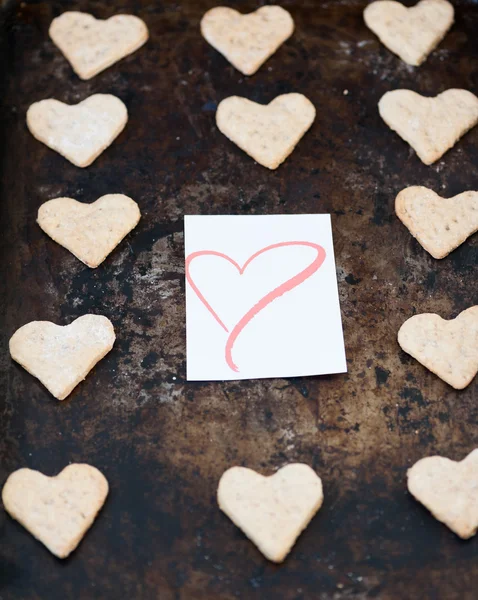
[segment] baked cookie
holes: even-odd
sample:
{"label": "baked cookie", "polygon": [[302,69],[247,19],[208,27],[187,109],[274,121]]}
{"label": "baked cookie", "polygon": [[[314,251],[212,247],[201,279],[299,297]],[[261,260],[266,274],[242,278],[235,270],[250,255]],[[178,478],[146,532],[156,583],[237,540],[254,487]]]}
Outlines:
{"label": "baked cookie", "polygon": [[270,561],[282,562],[291,549],[300,534],[307,526],[322,505],[323,495],[321,480],[311,468],[304,464],[296,463],[287,465],[271,476],[265,477],[250,469],[242,467],[232,467],[225,472],[220,480],[217,494],[219,507],[245,534]]}
{"label": "baked cookie", "polygon": [[52,40],[61,51],[79,77],[84,80],[88,80],[115,63],[140,48],[148,39],[148,29],[144,22],[136,16],[124,14],[114,16],[106,20],[98,20],[88,13],[73,11],[67,11],[52,21],[49,30],[49,34]]}
{"label": "baked cookie", "polygon": [[112,349],[115,339],[114,327],[108,318],[100,315],[87,314],[80,317],[68,325],[62,327],[47,321],[33,321],[18,329],[10,339],[9,346],[11,357],[42,383],[56,399],[63,401],[80,382],[84,380],[93,367]]}
{"label": "baked cookie", "polygon": [[126,107],[120,99],[108,94],[96,94],[75,105],[68,105],[54,99],[42,100],[31,105],[27,112],[27,126],[34,137],[63,156],[78,167],[87,167],[106,149],[123,130],[128,120],[128,115]]}
{"label": "baked cookie", "polygon": [[444,457],[438,456],[427,457],[420,460],[408,470],[408,488],[411,494],[429,510],[435,518],[446,525],[460,537],[466,539],[475,535],[478,527],[478,489],[477,485],[478,477],[478,449],[474,449],[463,461],[456,462]]}
{"label": "baked cookie", "polygon": [[269,57],[276,52],[280,45],[292,35],[294,28],[294,23],[290,13],[278,6],[263,6],[251,14],[243,15],[231,8],[225,7],[217,7],[206,12],[201,21],[201,32],[204,38],[218,51],[237,69],[245,75],[253,75]]}
{"label": "baked cookie", "polygon": [[54,554],[60,558],[66,558],[78,545],[94,521],[106,499],[109,488],[107,480],[99,470],[86,464],[72,464],[64,468],[56,477],[48,477],[39,472],[25,468],[16,471],[9,476],[2,490],[2,500],[6,511]]}
{"label": "baked cookie", "polygon": [[468,131],[478,123],[478,98],[469,91],[460,89],[450,89],[434,97],[424,97],[410,90],[401,89],[385,93],[379,102],[379,111],[382,118],[391,129],[397,132],[400,137],[410,144],[424,164],[429,165],[437,161]]}
{"label": "baked cookie", "polygon": [[398,341],[401,348],[450,385],[456,389],[463,389],[472,381],[478,370],[478,306],[472,306],[462,312],[454,319],[448,321],[443,319],[437,314],[426,313],[413,316],[402,325],[398,333]]}
{"label": "baked cookie", "polygon": [[422,0],[412,7],[408,8],[398,2],[391,0],[378,0],[369,4],[364,11],[364,19],[366,24],[378,37],[383,44],[407,63],[414,66],[419,66],[438,45],[443,39],[453,23],[454,17],[454,7],[446,0]]}
{"label": "baked cookie", "polygon": [[292,152],[299,141],[310,127],[315,119],[316,111],[312,103],[304,95],[293,93],[278,96],[267,105],[258,104],[245,98],[234,96],[225,99],[219,104],[216,115],[216,122],[219,129],[222,133],[260,164],[270,169],[276,169]]}
{"label": "baked cookie", "polygon": [[135,228],[140,218],[140,211],[138,205],[130,198],[121,194],[108,194],[89,204],[85,204],[70,198],[57,198],[46,202],[39,207],[37,222],[40,226],[51,238],[74,254],[78,259],[91,268],[98,267],[131,230]]}
{"label": "baked cookie", "polygon": [[442,259],[459,246],[470,236],[478,230],[478,192],[468,191],[448,199],[443,198],[428,188],[421,186],[412,186],[401,191],[397,196],[395,202],[395,210],[398,217],[423,247],[436,259]]}

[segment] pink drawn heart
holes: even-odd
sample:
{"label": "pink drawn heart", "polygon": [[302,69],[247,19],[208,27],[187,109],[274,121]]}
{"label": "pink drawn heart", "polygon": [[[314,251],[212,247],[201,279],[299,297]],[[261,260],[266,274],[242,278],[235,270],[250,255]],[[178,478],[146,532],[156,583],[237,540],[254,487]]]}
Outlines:
{"label": "pink drawn heart", "polygon": [[[223,253],[211,250],[207,250],[194,252],[187,256],[185,264],[186,279],[198,297],[220,326],[229,334],[225,348],[225,360],[229,367],[235,372],[239,371],[232,358],[232,350],[237,337],[254,317],[276,299],[300,285],[317,271],[324,262],[326,255],[324,248],[315,243],[303,241],[291,241],[273,244],[263,248],[249,257],[242,267],[230,257]],[[206,299],[194,282],[190,273],[190,266],[193,260],[201,256],[214,256],[225,259],[236,268],[241,276],[250,263],[256,258],[264,253],[274,249],[289,246],[300,246],[311,247],[317,251],[317,256],[310,265],[266,294],[253,306],[246,313],[234,326],[230,334],[228,329]]]}

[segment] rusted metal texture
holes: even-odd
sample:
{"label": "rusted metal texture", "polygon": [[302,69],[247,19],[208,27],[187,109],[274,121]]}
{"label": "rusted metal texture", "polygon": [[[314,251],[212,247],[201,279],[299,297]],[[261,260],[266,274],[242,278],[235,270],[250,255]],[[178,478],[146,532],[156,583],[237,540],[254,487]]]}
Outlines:
{"label": "rusted metal texture", "polygon": [[[385,91],[405,87],[430,96],[453,87],[478,91],[478,3],[456,1],[456,22],[444,41],[421,68],[410,68],[382,46],[362,21],[363,1],[282,1],[295,19],[296,32],[254,76],[245,78],[200,37],[199,21],[214,0],[14,2],[3,9],[1,35],[1,292],[0,485],[13,470],[27,466],[53,476],[70,462],[86,462],[99,468],[109,480],[112,491],[98,519],[73,556],[61,563],[1,509],[0,514],[0,599],[97,599],[228,600],[475,599],[478,580],[478,539],[463,543],[406,492],[406,469],[421,457],[436,453],[460,460],[478,444],[478,381],[458,393],[401,351],[395,338],[401,323],[416,312],[437,312],[448,319],[477,302],[478,236],[474,236],[441,262],[425,253],[394,215],[394,197],[403,188],[417,183],[447,196],[478,187],[478,128],[468,134],[435,165],[428,167],[380,119],[376,104]],[[237,382],[191,383],[185,382],[185,336],[183,214],[286,214],[331,212],[349,372],[345,375]],[[217,507],[215,493],[220,476],[230,465],[244,465],[266,474],[292,460],[310,464],[324,480],[325,503],[282,566],[271,565]],[[54,400],[37,380],[9,359],[8,339],[19,326],[36,319],[65,324],[88,312],[107,315],[117,330],[116,346],[64,403]],[[317,120],[285,163],[275,172],[257,165],[216,130],[216,103],[235,93],[263,104],[287,91],[304,93],[317,107]],[[87,169],[78,169],[31,137],[24,115],[32,102],[51,97],[73,104],[94,93],[114,93],[126,103],[130,120],[121,136]],[[48,199],[66,195],[88,203],[106,193],[125,193],[137,201],[144,215],[138,226],[99,268],[92,271],[45,235],[35,222],[38,206]],[[50,21],[65,10],[85,10],[102,19],[124,11],[143,17],[152,35],[146,46],[89,81],[80,80],[47,35]],[[245,13],[257,8],[256,2],[226,2]]]}

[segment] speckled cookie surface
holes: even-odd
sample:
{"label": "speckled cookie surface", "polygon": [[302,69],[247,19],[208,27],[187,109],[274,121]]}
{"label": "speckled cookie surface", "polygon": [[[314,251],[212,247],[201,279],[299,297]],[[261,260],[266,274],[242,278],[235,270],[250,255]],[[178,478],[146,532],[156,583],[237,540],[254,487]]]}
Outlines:
{"label": "speckled cookie surface", "polygon": [[54,99],[42,100],[31,105],[27,112],[27,126],[34,137],[66,158],[75,165],[79,167],[87,167],[109,146],[125,127],[128,117],[126,106],[119,98],[108,94],[95,94],[75,105],[68,105]]}
{"label": "speckled cookie surface", "polygon": [[445,257],[453,250],[463,243],[466,239],[478,230],[478,192],[472,191],[465,192],[448,199],[441,197],[430,189],[420,186],[413,186],[403,190],[397,195],[395,203],[396,214],[411,233],[419,242],[434,258],[441,259]]}
{"label": "speckled cookie surface", "polygon": [[55,555],[60,558],[65,558],[74,550],[93,523],[107,496],[109,487],[106,479],[100,471],[94,467],[84,464],[71,464],[54,477],[48,477],[39,472],[25,468],[16,471],[9,476],[2,490],[2,501],[7,512],[50,550]]}
{"label": "speckled cookie surface", "polygon": [[250,156],[260,164],[270,169],[276,169],[291,153],[299,141],[310,127],[315,119],[316,112],[312,103],[304,95],[292,93],[278,96],[267,105],[258,104],[245,98],[234,96],[225,99],[219,104],[216,115],[216,122],[220,131]]}
{"label": "speckled cookie surface", "polygon": [[73,253],[77,258],[90,267],[97,267],[137,224],[140,218],[140,212],[137,204],[130,198],[121,194],[108,194],[100,198],[91,204],[85,204],[70,198],[56,198],[45,203],[39,208],[37,221],[40,226],[50,237]]}
{"label": "speckled cookie surface", "polygon": [[73,11],[68,11],[53,20],[49,29],[49,33],[52,40],[70,63],[79,77],[85,80],[89,79],[126,56],[134,52],[148,40],[148,30],[144,22],[136,16],[124,14],[114,16],[106,20],[98,20],[88,13]]}
{"label": "speckled cookie surface", "polygon": [[294,463],[285,466],[269,477],[265,477],[250,469],[242,467],[232,467],[225,472],[220,480],[217,495],[220,508],[245,534],[270,561],[282,562],[291,549],[299,535],[307,526],[322,504],[323,500],[322,484],[320,479],[310,467],[304,464]]}
{"label": "speckled cookie surface", "polygon": [[113,324],[105,316],[88,314],[80,317],[68,325],[62,326],[46,321],[33,321],[18,329],[10,339],[9,345],[11,357],[34,376],[38,378],[54,397],[61,400],[67,397],[79,382],[83,380],[94,366],[112,349],[115,339]]}
{"label": "speckled cookie surface", "polygon": [[443,156],[463,135],[478,123],[478,98],[469,91],[461,89],[449,89],[435,97],[426,97],[409,90],[402,89],[388,92],[380,99],[379,106],[380,115],[390,128],[398,133],[416,152],[422,162],[428,165],[433,163]]}
{"label": "speckled cookie surface", "polygon": [[237,69],[246,75],[253,75],[260,67],[278,48],[282,43],[292,35],[294,28],[294,22],[289,12],[278,6],[264,6],[246,16],[233,9],[226,7],[217,7],[210,10],[204,15],[201,21],[201,32],[204,38],[217,50]]}
{"label": "speckled cookie surface", "polygon": [[478,370],[478,306],[472,306],[459,314],[456,318],[448,321],[435,314],[426,313],[413,316],[402,325],[398,333],[398,341],[403,350],[412,356],[427,368],[456,389],[463,389],[472,381]]}
{"label": "speckled cookie surface", "polygon": [[457,462],[441,456],[434,456],[421,459],[408,470],[408,488],[411,494],[429,510],[435,518],[446,525],[459,536],[463,539],[467,539],[475,535],[478,527],[478,449],[474,449],[464,460]]}
{"label": "speckled cookie surface", "polygon": [[364,12],[364,20],[367,25],[387,48],[396,54],[405,62],[414,66],[420,65],[442,40],[453,23],[454,15],[453,6],[446,0],[422,0],[412,7],[408,8],[398,2],[391,0],[378,0],[368,5]]}

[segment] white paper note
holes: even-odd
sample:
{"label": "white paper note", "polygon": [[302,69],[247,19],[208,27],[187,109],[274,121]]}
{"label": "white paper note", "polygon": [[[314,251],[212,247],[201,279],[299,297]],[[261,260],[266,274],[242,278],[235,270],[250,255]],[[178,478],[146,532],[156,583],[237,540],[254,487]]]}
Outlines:
{"label": "white paper note", "polygon": [[259,378],[288,377],[340,373],[347,371],[335,266],[330,215],[294,215],[228,216],[185,216],[186,294],[187,380],[233,380]]}

